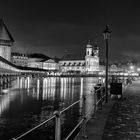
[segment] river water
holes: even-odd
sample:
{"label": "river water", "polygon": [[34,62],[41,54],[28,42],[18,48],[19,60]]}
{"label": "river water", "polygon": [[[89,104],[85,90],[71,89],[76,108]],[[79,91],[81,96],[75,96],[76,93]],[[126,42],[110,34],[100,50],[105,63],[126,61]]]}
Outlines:
{"label": "river water", "polygon": [[[0,140],[9,140],[14,137],[16,137],[45,120],[51,116],[55,110],[61,110],[78,100],[84,95],[89,95],[86,101],[86,110],[87,112],[92,105],[94,100],[93,98],[93,94],[91,91],[95,85],[98,81],[98,78],[89,77],[63,78],[56,77],[42,78],[19,77],[13,81],[5,88],[1,89],[0,94]],[[72,108],[62,114],[61,119],[62,137],[66,137],[68,134],[74,127],[78,122],[80,118],[81,114],[81,108],[82,106],[80,102]],[[40,140],[54,140],[54,119],[48,123],[44,125],[28,135],[21,140],[27,139]]]}

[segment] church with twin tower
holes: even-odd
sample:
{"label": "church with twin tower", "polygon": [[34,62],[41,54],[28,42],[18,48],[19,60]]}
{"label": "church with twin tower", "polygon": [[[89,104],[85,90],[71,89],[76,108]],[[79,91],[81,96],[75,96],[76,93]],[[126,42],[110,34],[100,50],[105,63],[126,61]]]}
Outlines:
{"label": "church with twin tower", "polygon": [[86,47],[86,51],[85,62],[85,71],[90,73],[95,71],[99,71],[99,49],[97,45],[97,44],[96,42],[94,46],[91,45],[90,39]]}
{"label": "church with twin tower", "polygon": [[98,47],[96,42],[93,47],[93,44],[92,46],[90,39],[88,43],[86,46],[86,51],[85,56],[81,59],[80,57],[78,60],[77,56],[67,54],[67,55],[63,57],[61,61],[59,61],[60,67],[62,72],[77,72],[90,74],[94,74],[94,73],[99,71],[99,47]]}

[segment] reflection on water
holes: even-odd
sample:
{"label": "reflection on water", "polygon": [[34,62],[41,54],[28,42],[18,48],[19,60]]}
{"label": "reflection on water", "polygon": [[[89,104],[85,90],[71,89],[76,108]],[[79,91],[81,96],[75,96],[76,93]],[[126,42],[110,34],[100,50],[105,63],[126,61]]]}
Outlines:
{"label": "reflection on water", "polygon": [[[76,101],[80,99],[83,95],[89,95],[86,101],[86,113],[93,104],[93,94],[91,91],[93,87],[97,82],[97,78],[59,78],[54,77],[44,78],[18,77],[16,80],[10,83],[10,87],[2,90],[0,94],[0,139],[7,140],[18,135],[31,128],[40,122],[46,119],[51,115],[52,115],[55,110],[61,110]],[[63,135],[64,136],[69,133],[67,129],[70,131],[79,120],[82,110],[82,102],[81,102],[69,110],[62,114],[61,119],[61,124]],[[52,125],[42,127],[40,130],[36,131],[36,135],[32,134],[31,138],[35,140],[38,139],[38,135],[40,140],[44,138],[43,133],[46,139],[54,139],[54,123],[50,124]],[[52,135],[46,135],[46,133],[49,134],[50,131]],[[41,132],[41,139],[40,137]]]}
{"label": "reflection on water", "polygon": [[97,77],[96,79],[94,78],[87,78],[85,84],[84,88],[85,86],[85,91],[87,91],[85,95],[86,95],[87,98],[85,106],[85,114],[88,114],[89,118],[92,112],[91,113],[90,109],[93,108],[94,98],[94,94],[93,96],[94,93],[90,91],[94,91],[94,87],[98,81]]}

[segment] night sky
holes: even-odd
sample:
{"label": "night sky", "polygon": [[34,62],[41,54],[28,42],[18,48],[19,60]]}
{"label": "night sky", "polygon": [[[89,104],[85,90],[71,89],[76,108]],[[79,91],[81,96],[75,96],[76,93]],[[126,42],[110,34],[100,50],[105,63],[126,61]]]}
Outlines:
{"label": "night sky", "polygon": [[85,1],[77,1],[79,0],[71,1],[67,0],[63,1],[56,0],[58,1],[49,0],[41,1],[33,0],[35,1],[27,0],[12,0],[0,2],[0,18],[3,18],[15,41],[12,51],[27,53],[35,53],[33,52],[42,53],[51,57],[62,57],[66,51],[69,53],[84,53],[86,45],[89,39],[93,42],[97,42],[100,48],[100,57],[104,59],[105,51],[105,42],[103,39],[102,32],[105,28],[105,24],[109,24],[112,31],[110,40],[109,41],[109,56],[110,60],[119,60],[134,59],[140,60],[140,4],[133,1],[116,0],[118,1],[113,0],[107,1],[92,0],[92,2],[87,0]]}

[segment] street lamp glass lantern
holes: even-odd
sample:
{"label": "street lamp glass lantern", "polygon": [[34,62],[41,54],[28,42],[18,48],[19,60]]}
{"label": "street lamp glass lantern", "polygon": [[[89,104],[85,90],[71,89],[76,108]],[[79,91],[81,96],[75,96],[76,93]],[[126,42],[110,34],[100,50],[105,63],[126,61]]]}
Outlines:
{"label": "street lamp glass lantern", "polygon": [[110,39],[110,33],[106,32],[108,33],[103,33],[104,39],[107,40],[105,39]]}
{"label": "street lamp glass lantern", "polygon": [[110,39],[110,34],[111,32],[108,25],[106,25],[106,27],[104,31],[103,32],[104,39],[107,40],[105,39]]}

